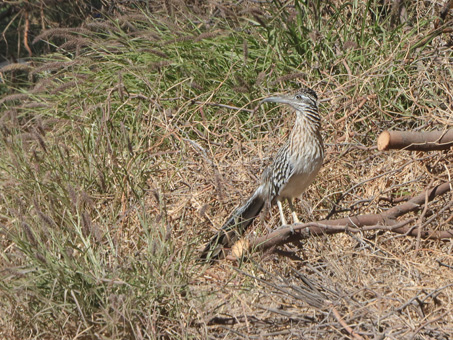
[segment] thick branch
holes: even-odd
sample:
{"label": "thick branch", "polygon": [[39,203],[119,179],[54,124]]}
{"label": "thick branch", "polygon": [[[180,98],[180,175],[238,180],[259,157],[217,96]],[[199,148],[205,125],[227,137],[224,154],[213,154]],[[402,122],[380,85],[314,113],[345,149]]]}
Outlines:
{"label": "thick branch", "polygon": [[421,132],[397,131],[383,131],[378,138],[377,145],[378,143],[378,149],[382,151],[393,149],[401,149],[415,151],[421,151],[444,150],[448,149],[453,146],[453,129],[443,131]]}
{"label": "thick branch", "polygon": [[[451,183],[443,183],[416,196],[404,203],[379,214],[369,214],[350,217],[334,220],[324,220],[317,222],[303,224],[299,224],[289,227],[284,227],[275,231],[268,235],[250,241],[249,248],[264,250],[289,242],[293,242],[313,236],[318,236],[328,234],[334,234],[348,231],[351,232],[360,232],[368,230],[388,230],[396,233],[417,236],[418,232],[417,228],[406,226],[415,220],[413,218],[402,222],[397,223],[396,218],[410,212],[418,210],[424,206],[425,202],[430,202],[436,197],[445,194],[451,190]],[[421,238],[428,239],[440,239],[453,238],[453,229],[445,231],[433,231],[425,230],[420,233]]]}

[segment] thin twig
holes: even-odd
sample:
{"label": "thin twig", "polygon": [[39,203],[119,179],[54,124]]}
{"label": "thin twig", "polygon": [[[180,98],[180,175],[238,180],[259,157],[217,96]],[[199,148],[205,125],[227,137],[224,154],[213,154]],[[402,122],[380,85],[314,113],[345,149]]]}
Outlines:
{"label": "thin twig", "polygon": [[332,304],[331,309],[334,315],[337,320],[350,335],[355,339],[363,340],[363,337],[362,337],[353,330],[345,321],[341,316],[335,307]]}
{"label": "thin twig", "polygon": [[[424,208],[419,218],[418,223],[417,235],[416,244],[416,250],[415,248],[416,253],[418,253],[420,245],[421,237],[422,225],[424,216],[425,216],[428,209],[428,190],[426,190],[425,193],[425,199]],[[428,187],[431,186],[433,182],[432,181]]]}

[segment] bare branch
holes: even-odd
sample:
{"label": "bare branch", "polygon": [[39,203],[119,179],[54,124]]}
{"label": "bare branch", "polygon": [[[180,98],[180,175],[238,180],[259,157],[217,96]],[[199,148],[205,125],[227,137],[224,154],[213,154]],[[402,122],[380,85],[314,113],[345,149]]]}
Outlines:
{"label": "bare branch", "polygon": [[265,250],[289,242],[293,242],[313,236],[319,236],[327,234],[334,234],[344,232],[350,232],[354,233],[372,230],[385,230],[410,236],[419,236],[424,239],[442,239],[453,238],[453,229],[445,231],[441,231],[423,230],[419,232],[419,227],[406,226],[415,221],[415,218],[408,219],[401,222],[395,221],[398,217],[413,211],[419,210],[436,197],[445,194],[451,190],[451,183],[447,182],[419,194],[408,201],[379,214],[370,214],[355,216],[333,220],[323,220],[318,222],[314,222],[283,227],[265,236],[250,240],[249,249],[254,249]]}

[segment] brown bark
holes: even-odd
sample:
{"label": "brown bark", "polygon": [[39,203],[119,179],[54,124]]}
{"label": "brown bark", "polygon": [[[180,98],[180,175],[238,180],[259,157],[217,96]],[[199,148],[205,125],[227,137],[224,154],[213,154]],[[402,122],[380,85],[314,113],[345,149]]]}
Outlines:
{"label": "brown bark", "polygon": [[443,131],[421,132],[399,131],[383,131],[378,138],[377,145],[378,143],[378,149],[382,151],[393,149],[401,149],[415,151],[445,150],[453,147],[453,129]]}
{"label": "brown bark", "polygon": [[[324,220],[317,222],[302,224],[296,224],[290,227],[285,227],[277,230],[268,235],[251,240],[248,245],[249,249],[265,250],[285,243],[297,241],[313,236],[318,236],[328,234],[334,234],[348,231],[354,233],[372,230],[386,230],[401,234],[406,234],[412,236],[418,236],[418,227],[406,226],[416,220],[413,218],[397,223],[396,218],[410,212],[421,209],[425,203],[432,201],[435,197],[443,195],[451,190],[451,183],[447,182],[419,194],[408,201],[379,214],[369,214],[350,217],[334,220]],[[442,239],[453,238],[453,229],[445,231],[440,231],[424,230],[420,233],[420,237],[424,239]]]}

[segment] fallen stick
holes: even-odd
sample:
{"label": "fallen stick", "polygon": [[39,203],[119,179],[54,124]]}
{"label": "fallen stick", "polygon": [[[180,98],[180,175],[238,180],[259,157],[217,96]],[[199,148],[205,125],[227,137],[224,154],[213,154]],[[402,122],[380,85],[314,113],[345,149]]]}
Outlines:
{"label": "fallen stick", "polygon": [[444,150],[453,147],[453,129],[443,131],[421,132],[397,131],[383,131],[378,138],[377,144],[380,151],[384,151],[392,149],[401,149],[413,151],[421,151]]}
{"label": "fallen stick", "polygon": [[[413,222],[414,218],[400,222],[396,221],[396,218],[413,211],[420,210],[426,203],[431,201],[436,197],[443,195],[451,190],[451,183],[447,182],[427,190],[412,198],[408,201],[379,214],[370,214],[355,216],[333,220],[325,220],[303,224],[297,224],[290,226],[281,228],[265,236],[253,239],[246,243],[247,245],[239,252],[236,251],[236,256],[248,249],[265,250],[275,247],[282,244],[301,240],[313,236],[319,236],[329,234],[334,234],[348,231],[353,233],[369,230],[386,230],[401,234],[406,234],[410,236],[418,236],[418,228],[406,225]],[[420,232],[420,237],[424,239],[444,239],[453,238],[453,229],[441,231],[424,230]]]}

